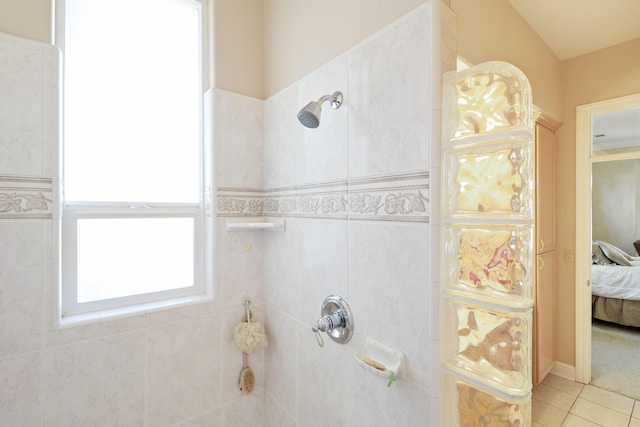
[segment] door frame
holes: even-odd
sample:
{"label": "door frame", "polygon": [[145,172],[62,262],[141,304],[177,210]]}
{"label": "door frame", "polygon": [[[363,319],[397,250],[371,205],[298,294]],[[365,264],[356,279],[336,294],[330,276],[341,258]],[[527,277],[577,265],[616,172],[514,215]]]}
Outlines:
{"label": "door frame", "polygon": [[640,151],[633,154],[626,153],[592,156],[592,120],[594,116],[632,108],[640,107],[640,93],[578,106],[576,108],[576,227],[575,250],[576,257],[575,286],[575,298],[576,302],[575,317],[575,381],[587,384],[591,382],[591,289],[590,285],[591,277],[591,243],[592,237],[591,226],[592,222],[591,207],[592,202],[591,171],[593,162],[622,160],[633,158],[640,158]]}

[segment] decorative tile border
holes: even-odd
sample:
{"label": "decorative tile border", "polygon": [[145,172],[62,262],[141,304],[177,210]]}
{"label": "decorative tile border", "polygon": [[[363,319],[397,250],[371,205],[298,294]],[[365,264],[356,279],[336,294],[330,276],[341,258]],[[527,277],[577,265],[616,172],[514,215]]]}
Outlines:
{"label": "decorative tile border", "polygon": [[406,221],[429,223],[429,172],[423,172],[373,177],[292,187],[262,190],[217,188],[217,217],[247,216],[303,217],[310,218]]}
{"label": "decorative tile border", "polygon": [[0,219],[22,219],[26,218],[37,219],[52,219],[52,180],[49,178],[41,178],[10,176],[0,176]]}

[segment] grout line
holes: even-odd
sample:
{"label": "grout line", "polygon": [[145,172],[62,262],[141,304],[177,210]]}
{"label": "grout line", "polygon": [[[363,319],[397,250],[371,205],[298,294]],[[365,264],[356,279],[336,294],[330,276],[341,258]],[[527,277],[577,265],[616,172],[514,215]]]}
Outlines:
{"label": "grout line", "polygon": [[[583,386],[577,396],[575,396],[575,398],[571,406],[565,415],[565,416],[561,425],[562,426],[566,420],[569,414],[571,414],[571,412],[580,396],[584,387]],[[571,415],[578,416],[574,414],[573,414]]]}

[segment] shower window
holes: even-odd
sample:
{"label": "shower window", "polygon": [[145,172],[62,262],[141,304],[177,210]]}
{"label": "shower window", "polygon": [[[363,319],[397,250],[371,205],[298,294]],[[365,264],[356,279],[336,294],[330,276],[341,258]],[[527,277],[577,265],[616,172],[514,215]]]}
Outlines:
{"label": "shower window", "polygon": [[205,260],[211,247],[210,218],[206,215],[210,188],[205,175],[208,165],[204,154],[210,152],[203,130],[203,87],[207,87],[205,67],[206,20],[202,2],[194,0],[63,0],[56,4],[56,43],[63,52],[63,122],[61,206],[62,210],[61,247],[62,317],[174,300],[181,302],[211,294],[204,283],[211,283]]}

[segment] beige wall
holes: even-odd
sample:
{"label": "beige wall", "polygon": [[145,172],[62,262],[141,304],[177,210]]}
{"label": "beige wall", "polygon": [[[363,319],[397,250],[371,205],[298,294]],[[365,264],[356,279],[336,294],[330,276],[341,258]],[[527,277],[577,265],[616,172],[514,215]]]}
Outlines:
{"label": "beige wall", "polygon": [[51,12],[52,0],[2,0],[0,3],[0,32],[1,32],[51,44]]}
{"label": "beige wall", "polygon": [[571,365],[575,365],[575,264],[564,261],[564,251],[575,251],[575,215],[576,211],[575,196],[575,175],[576,171],[575,158],[576,153],[575,146],[576,106],[640,92],[640,38],[632,41],[579,57],[563,61],[560,67],[560,82],[562,89],[562,107],[561,116],[564,124],[558,133],[557,156],[558,160],[557,180],[557,243],[559,257],[557,274],[558,284],[558,307],[563,307],[558,312],[558,360]]}
{"label": "beige wall", "polygon": [[532,86],[534,103],[551,117],[561,120],[559,74],[559,62],[551,50],[506,0],[451,0],[451,7],[457,16],[458,32],[458,54],[473,64],[494,60],[506,61],[520,68],[528,78]]}
{"label": "beige wall", "polygon": [[214,82],[215,87],[261,99],[265,98],[264,83],[264,7],[264,0],[215,0],[214,12],[215,42],[215,59],[214,63],[215,71]]}

